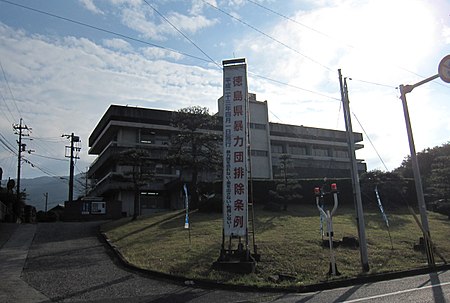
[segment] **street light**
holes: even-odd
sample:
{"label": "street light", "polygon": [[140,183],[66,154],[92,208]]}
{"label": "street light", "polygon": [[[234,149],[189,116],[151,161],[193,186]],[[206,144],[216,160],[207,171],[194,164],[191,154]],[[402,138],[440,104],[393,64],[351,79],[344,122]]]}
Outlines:
{"label": "street light", "polygon": [[408,108],[407,105],[406,94],[411,92],[415,88],[421,85],[429,82],[439,77],[445,82],[450,83],[450,55],[448,55],[441,60],[438,69],[438,74],[437,74],[412,85],[399,85],[400,93],[400,98],[402,101],[406,126],[409,143],[412,167],[415,184],[418,203],[421,219],[425,250],[426,250],[428,265],[432,267],[435,265],[433,252],[433,248],[431,242],[431,236],[428,222],[421,178],[419,168],[415,147],[412,131]]}

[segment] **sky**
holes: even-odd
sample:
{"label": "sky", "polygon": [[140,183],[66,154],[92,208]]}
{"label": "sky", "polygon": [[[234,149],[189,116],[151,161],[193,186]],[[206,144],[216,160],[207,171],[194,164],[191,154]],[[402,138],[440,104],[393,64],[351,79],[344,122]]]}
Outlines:
{"label": "sky", "polygon": [[[345,130],[340,98],[338,68],[348,83],[353,130],[364,134],[364,148],[357,151],[357,158],[365,161],[369,170],[389,171],[398,167],[409,153],[409,148],[403,111],[398,88],[399,84],[414,84],[437,73],[439,61],[450,53],[450,0],[309,0],[287,1],[263,0],[196,0],[190,1],[152,0],[0,0],[0,165],[3,169],[3,179],[17,177],[17,138],[12,127],[23,119],[23,124],[30,128],[24,141],[28,152],[23,153],[26,160],[22,167],[22,178],[68,176],[69,164],[65,148],[70,142],[64,135],[73,133],[82,139],[74,173],[84,172],[96,156],[89,155],[88,137],[111,104],[171,110],[197,105],[208,107],[211,114],[217,112],[217,100],[222,94],[222,60],[245,57],[247,63],[249,92],[255,93],[258,101],[268,100],[270,121],[312,127]],[[407,97],[416,151],[450,142],[450,85],[438,78],[413,90]]]}

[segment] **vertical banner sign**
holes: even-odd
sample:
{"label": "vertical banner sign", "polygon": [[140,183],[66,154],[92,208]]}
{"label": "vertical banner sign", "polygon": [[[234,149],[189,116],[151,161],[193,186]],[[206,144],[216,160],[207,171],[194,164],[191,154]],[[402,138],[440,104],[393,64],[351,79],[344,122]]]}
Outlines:
{"label": "vertical banner sign", "polygon": [[185,218],[185,223],[184,227],[185,229],[189,229],[189,204],[188,193],[186,184],[184,184],[184,187],[183,187],[185,195],[185,207],[186,211]]}
{"label": "vertical banner sign", "polygon": [[378,190],[376,185],[374,190],[376,194],[378,205],[383,218],[386,224],[387,228],[389,228],[389,222],[387,216],[384,211],[384,209],[382,205]]}
{"label": "vertical banner sign", "polygon": [[223,174],[223,223],[225,236],[247,236],[248,211],[248,177],[247,173],[248,167],[247,143],[248,119],[248,97],[246,68],[245,59],[232,62],[240,64],[228,64],[224,60],[223,107]]}

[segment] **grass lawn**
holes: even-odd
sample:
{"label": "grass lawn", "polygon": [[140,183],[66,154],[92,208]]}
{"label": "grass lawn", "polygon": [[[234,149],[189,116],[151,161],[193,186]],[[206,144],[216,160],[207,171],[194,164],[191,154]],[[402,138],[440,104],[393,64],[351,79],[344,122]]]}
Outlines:
{"label": "grass lawn", "polygon": [[[306,285],[332,279],[355,277],[361,274],[361,269],[359,249],[339,247],[335,250],[337,267],[342,275],[338,277],[327,276],[329,263],[329,249],[321,247],[320,223],[319,214],[315,206],[289,206],[288,211],[276,212],[265,211],[259,208],[255,208],[256,241],[261,258],[257,265],[257,272],[249,275],[239,275],[213,270],[210,265],[218,258],[222,239],[222,214],[190,213],[191,233],[191,245],[189,242],[188,231],[184,229],[184,212],[166,212],[140,218],[134,222],[127,218],[103,224],[102,231],[119,249],[127,260],[138,267],[185,277],[193,279],[198,278],[228,283],[262,286],[275,286],[269,277],[279,274],[293,276],[296,280],[280,282],[276,285],[285,286]],[[393,250],[386,227],[378,210],[365,210],[366,233],[370,270],[369,274],[404,270],[426,266],[427,261],[425,253],[413,250],[414,244],[418,244],[421,232],[407,208],[388,213]],[[429,223],[433,242],[445,259],[450,260],[450,220],[445,216],[435,213],[429,212]],[[357,236],[357,232],[354,209],[340,206],[333,220],[335,240],[341,240],[345,236]],[[437,263],[442,261],[435,255]]]}

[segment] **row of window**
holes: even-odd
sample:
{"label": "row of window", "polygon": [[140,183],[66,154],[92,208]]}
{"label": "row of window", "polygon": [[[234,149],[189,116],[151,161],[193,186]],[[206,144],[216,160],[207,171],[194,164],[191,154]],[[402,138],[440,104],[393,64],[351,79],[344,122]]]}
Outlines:
{"label": "row of window", "polygon": [[170,140],[168,135],[161,135],[151,130],[145,129],[140,129],[139,134],[139,142],[143,144],[153,144],[164,145],[168,145]]}
{"label": "row of window", "polygon": [[276,144],[271,145],[271,149],[272,153],[276,154],[280,154],[285,153],[293,155],[304,155],[319,156],[326,157],[347,158],[349,153],[345,150],[337,150],[321,148],[314,148],[312,147],[308,149],[306,146],[297,146],[293,145],[288,147],[286,151],[284,150],[282,145]]}
{"label": "row of window", "polygon": [[[168,135],[164,135],[158,134],[154,131],[149,129],[140,129],[138,134],[139,138],[138,141],[143,144],[153,144],[168,145],[170,140],[169,136]],[[265,130],[266,129],[266,125],[265,124],[255,123],[250,123],[250,128],[255,129]]]}
{"label": "row of window", "polygon": [[[282,144],[272,144],[271,149],[272,153],[277,154],[286,153],[294,155],[306,155],[327,157],[346,158],[348,157],[348,152],[344,150],[336,150],[320,148],[308,148],[305,146],[298,146],[294,145],[288,146],[288,150],[284,150]],[[168,145],[170,140],[169,136],[156,134],[155,132],[147,129],[141,129],[139,132],[139,142],[143,144],[151,144]],[[260,150],[253,150],[252,153],[253,156],[268,156],[268,152]],[[256,123],[250,123],[250,127],[254,129],[265,129],[267,125]]]}

